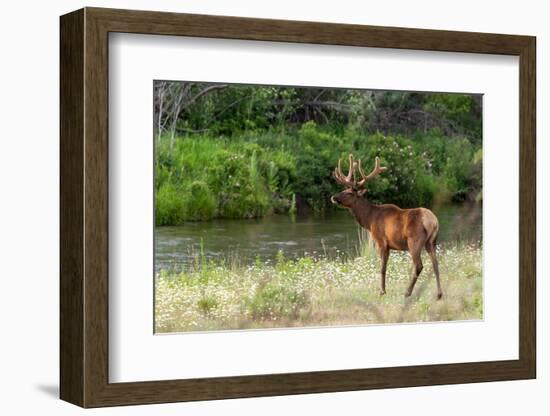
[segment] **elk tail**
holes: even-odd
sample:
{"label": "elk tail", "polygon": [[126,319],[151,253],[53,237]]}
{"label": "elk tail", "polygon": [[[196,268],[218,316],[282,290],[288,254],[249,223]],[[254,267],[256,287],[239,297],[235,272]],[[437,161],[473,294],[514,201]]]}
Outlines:
{"label": "elk tail", "polygon": [[427,234],[427,243],[433,246],[435,246],[437,240],[439,229],[439,224],[436,216],[429,210],[425,209],[422,216],[422,223],[425,230]]}

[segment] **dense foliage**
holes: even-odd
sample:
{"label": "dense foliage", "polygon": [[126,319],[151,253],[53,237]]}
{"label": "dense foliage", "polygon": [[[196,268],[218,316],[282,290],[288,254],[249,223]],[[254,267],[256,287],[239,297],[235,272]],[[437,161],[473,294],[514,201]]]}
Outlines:
{"label": "dense foliage", "polygon": [[190,220],[206,220],[214,218],[247,218],[260,217],[272,212],[283,213],[309,210],[324,211],[331,208],[328,197],[341,189],[330,176],[338,160],[351,152],[361,158],[366,170],[370,168],[376,155],[389,170],[369,184],[367,197],[373,202],[390,202],[405,207],[422,205],[429,206],[437,202],[481,199],[481,103],[479,97],[459,94],[430,94],[306,88],[257,87],[163,82],[155,84],[156,150],[156,225],[178,224]]}

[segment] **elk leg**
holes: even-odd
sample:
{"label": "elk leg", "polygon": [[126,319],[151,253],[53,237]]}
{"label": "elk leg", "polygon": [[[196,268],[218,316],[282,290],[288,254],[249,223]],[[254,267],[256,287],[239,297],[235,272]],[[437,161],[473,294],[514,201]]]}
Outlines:
{"label": "elk leg", "polygon": [[386,271],[388,258],[389,256],[389,248],[384,246],[379,245],[379,253],[381,260],[380,284],[380,295],[384,295],[386,293],[385,286]]}
{"label": "elk leg", "polygon": [[438,261],[436,255],[436,247],[434,242],[430,243],[429,241],[426,245],[426,250],[430,256],[433,267],[434,273],[436,278],[437,288],[437,299],[441,299],[443,295],[440,282],[440,278],[438,265]]}
{"label": "elk leg", "polygon": [[406,297],[410,296],[416,283],[417,279],[423,268],[421,256],[421,248],[414,246],[409,248],[413,263],[413,269],[409,286],[405,294]]}

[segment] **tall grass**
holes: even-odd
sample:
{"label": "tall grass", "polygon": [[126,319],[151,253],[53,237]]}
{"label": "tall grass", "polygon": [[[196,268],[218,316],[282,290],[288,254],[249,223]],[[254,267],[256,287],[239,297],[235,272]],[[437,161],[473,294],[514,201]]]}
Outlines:
{"label": "tall grass", "polygon": [[[289,181],[285,166],[277,165],[277,160],[288,160],[292,158],[281,151],[275,151],[267,156],[264,149],[253,143],[228,143],[221,139],[202,137],[198,138],[177,139],[174,149],[170,148],[168,141],[163,138],[157,148],[156,179],[156,209],[155,216],[157,225],[175,225],[187,221],[206,220],[214,218],[253,218],[262,216],[276,208],[277,197],[281,195],[279,188]],[[271,186],[267,183],[265,173],[271,165]]]}
{"label": "tall grass", "polygon": [[442,137],[436,130],[417,137],[385,136],[378,134],[367,135],[353,130],[345,130],[338,134],[320,129],[311,121],[298,128],[281,131],[248,132],[228,138],[196,135],[172,138],[163,136],[156,144],[156,208],[155,213],[156,225],[176,225],[188,221],[197,221],[218,218],[257,218],[273,212],[294,214],[299,208],[306,206],[316,211],[332,209],[328,196],[340,190],[330,175],[338,158],[344,157],[352,150],[368,164],[377,155],[390,169],[369,186],[369,197],[372,202],[391,202],[406,207],[481,198],[481,172],[482,156],[479,149],[466,139]]}
{"label": "tall grass", "polygon": [[193,266],[181,273],[162,272],[156,277],[155,324],[157,332],[167,332],[310,326],[482,319],[483,313],[481,250],[480,244],[447,244],[438,250],[444,299],[436,301],[435,281],[429,259],[424,255],[424,268],[411,298],[403,298],[411,270],[411,259],[406,252],[392,252],[387,271],[387,294],[381,298],[378,294],[379,274],[379,262],[370,243],[365,239],[364,256],[353,258],[323,254],[317,257],[307,255],[295,260],[286,259],[281,252],[275,261],[262,261],[258,257],[254,264],[243,265],[238,260],[209,262],[199,253]]}

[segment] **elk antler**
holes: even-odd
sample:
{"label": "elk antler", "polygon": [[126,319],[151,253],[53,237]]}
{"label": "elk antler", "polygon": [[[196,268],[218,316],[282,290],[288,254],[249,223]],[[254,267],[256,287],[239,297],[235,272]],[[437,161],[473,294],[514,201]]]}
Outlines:
{"label": "elk antler", "polygon": [[333,175],[337,182],[347,187],[353,188],[356,184],[355,177],[355,169],[358,163],[353,160],[353,155],[349,153],[349,169],[347,177],[342,173],[341,160],[340,158],[338,162],[338,167],[334,169]]}
{"label": "elk antler", "polygon": [[375,159],[375,166],[371,173],[369,175],[365,175],[364,171],[362,169],[361,165],[361,161],[359,160],[357,166],[362,179],[358,184],[358,186],[363,186],[366,182],[387,169],[386,167],[381,167],[380,164],[380,160],[378,156]]}

